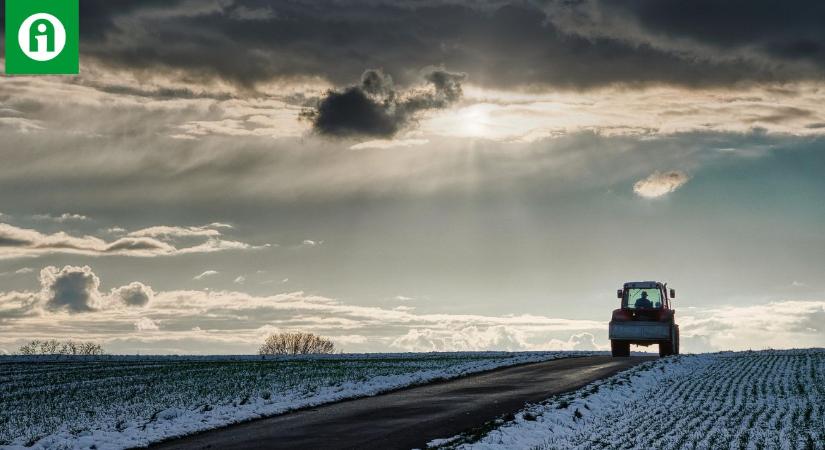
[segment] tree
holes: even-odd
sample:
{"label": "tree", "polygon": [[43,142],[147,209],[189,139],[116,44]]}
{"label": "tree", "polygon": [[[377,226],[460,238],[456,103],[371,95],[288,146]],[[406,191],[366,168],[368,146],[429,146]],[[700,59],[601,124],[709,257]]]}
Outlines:
{"label": "tree", "polygon": [[329,339],[311,333],[301,332],[286,332],[273,334],[267,337],[264,343],[259,350],[259,354],[264,355],[292,355],[315,354],[329,354],[334,353],[335,349],[334,343]]}
{"label": "tree", "polygon": [[34,340],[19,347],[18,354],[23,355],[97,355],[103,354],[102,346],[93,342],[82,342],[70,341],[61,342],[54,339],[48,340]]}

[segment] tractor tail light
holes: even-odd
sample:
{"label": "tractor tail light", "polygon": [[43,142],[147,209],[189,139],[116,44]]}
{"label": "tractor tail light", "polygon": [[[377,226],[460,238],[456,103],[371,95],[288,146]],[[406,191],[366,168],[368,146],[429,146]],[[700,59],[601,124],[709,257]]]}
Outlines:
{"label": "tractor tail light", "polygon": [[612,319],[614,320],[623,321],[627,321],[632,320],[632,316],[630,312],[620,309],[618,309],[613,312],[613,316]]}

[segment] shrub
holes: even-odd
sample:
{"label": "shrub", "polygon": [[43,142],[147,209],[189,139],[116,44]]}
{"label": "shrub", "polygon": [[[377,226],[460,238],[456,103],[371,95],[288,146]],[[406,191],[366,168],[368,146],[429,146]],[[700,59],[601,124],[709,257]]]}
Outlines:
{"label": "shrub", "polygon": [[264,355],[292,355],[315,354],[329,354],[334,353],[335,349],[334,344],[331,340],[311,333],[299,332],[287,332],[269,335],[259,350],[259,354]]}

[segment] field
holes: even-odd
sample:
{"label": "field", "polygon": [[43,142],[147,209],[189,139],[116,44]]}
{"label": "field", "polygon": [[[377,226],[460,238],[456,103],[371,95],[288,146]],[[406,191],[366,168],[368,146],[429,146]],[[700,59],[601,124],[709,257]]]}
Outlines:
{"label": "field", "polygon": [[478,441],[466,436],[432,442],[432,447],[471,449],[677,449],[801,449],[821,450],[825,447],[825,350],[790,350],[728,353],[671,357],[642,365],[605,380],[593,383],[575,392],[550,399],[542,404],[529,406],[509,421],[500,421]]}
{"label": "field", "polygon": [[406,386],[525,362],[547,360],[587,353],[581,352],[536,352],[516,353],[483,352],[473,353],[338,355],[323,357],[299,357],[263,360],[259,357],[114,357],[70,358],[0,357],[0,446],[7,448],[121,448],[145,445],[162,439],[332,401],[374,394]]}

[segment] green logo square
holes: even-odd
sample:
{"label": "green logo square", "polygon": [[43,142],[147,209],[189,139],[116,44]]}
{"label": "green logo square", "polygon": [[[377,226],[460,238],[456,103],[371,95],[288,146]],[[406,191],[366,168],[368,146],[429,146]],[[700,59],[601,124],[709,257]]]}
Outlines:
{"label": "green logo square", "polygon": [[6,73],[19,75],[38,74],[79,74],[79,0],[5,0],[5,39]]}

